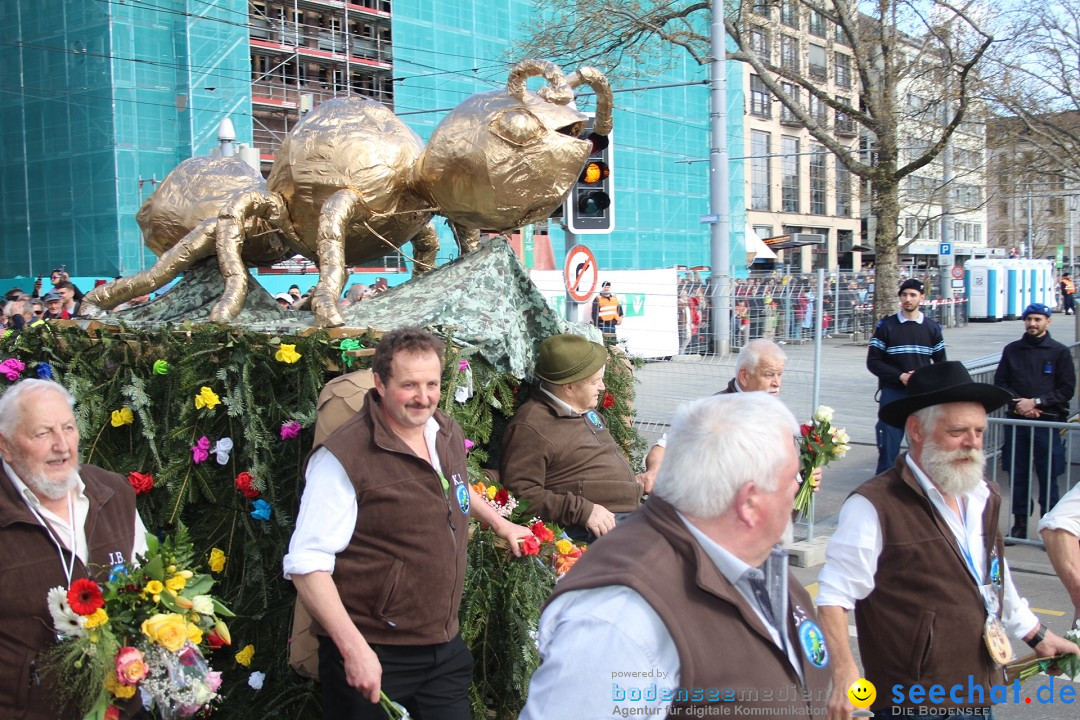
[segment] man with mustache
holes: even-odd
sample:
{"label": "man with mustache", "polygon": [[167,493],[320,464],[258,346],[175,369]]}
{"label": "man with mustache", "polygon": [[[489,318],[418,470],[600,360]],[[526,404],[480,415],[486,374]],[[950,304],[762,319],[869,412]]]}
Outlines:
{"label": "man with mustache", "polygon": [[[41,668],[41,654],[56,644],[56,634],[46,602],[47,592],[54,587],[68,588],[75,579],[107,576],[114,566],[132,563],[137,555],[147,553],[146,531],[135,507],[135,491],[122,476],[79,462],[79,433],[73,413],[74,399],[58,382],[28,378],[9,387],[0,399],[0,454],[4,478],[0,478],[0,557],[4,557],[0,601],[5,620],[0,625],[0,675],[6,679],[0,686],[0,717],[45,720],[62,716],[51,676]],[[130,717],[141,705],[137,696],[125,716]]]}
{"label": "man with mustache", "polygon": [[[890,424],[905,427],[910,450],[899,457],[894,467],[858,487],[842,507],[836,531],[827,547],[817,604],[829,647],[833,653],[833,690],[829,705],[830,719],[848,718],[854,709],[846,697],[849,686],[862,676],[879,688],[873,711],[895,717],[916,717],[947,710],[959,715],[985,715],[991,704],[989,685],[1005,683],[1001,665],[1011,658],[1007,634],[1025,641],[1041,657],[1080,652],[1079,647],[1046,630],[1014,587],[1004,556],[1003,538],[998,526],[1000,495],[984,478],[983,438],[987,414],[1008,402],[1010,393],[993,385],[973,382],[961,362],[942,362],[923,368],[910,379],[907,395],[880,408],[879,419]],[[894,686],[910,687],[941,685],[947,690],[941,701],[916,702],[910,694],[894,706]],[[854,609],[864,673],[859,672],[850,649],[847,614]],[[958,700],[948,690],[957,684],[964,688]],[[995,656],[991,647],[1003,647]]]}
{"label": "man with mustache", "polygon": [[379,705],[380,689],[416,717],[437,720],[472,720],[468,691],[472,673],[472,658],[460,635],[458,616],[465,573],[469,515],[484,521],[519,554],[518,541],[532,533],[526,528],[510,523],[479,498],[468,482],[464,431],[451,417],[439,409],[444,343],[438,338],[416,327],[394,330],[381,337],[372,360],[374,391],[366,393],[361,410],[314,447],[304,467],[305,485],[295,531],[283,563],[285,578],[291,578],[319,636],[318,671],[322,686],[324,718],[374,720],[386,717]]}
{"label": "man with mustache", "polygon": [[[994,378],[994,384],[1008,391],[1011,396],[1007,417],[1048,422],[1065,422],[1069,415],[1069,406],[1076,388],[1074,365],[1070,351],[1064,344],[1052,339],[1049,332],[1052,310],[1046,305],[1033,303],[1022,312],[1025,335],[1004,348]],[[1059,501],[1058,477],[1065,471],[1065,451],[1063,439],[1057,429],[1026,426],[1006,426],[1002,450],[1002,467],[1011,474],[1013,526],[1009,534],[1012,538],[1027,539],[1027,520],[1031,510],[1031,468],[1036,472],[1041,515],[1045,513]]]}

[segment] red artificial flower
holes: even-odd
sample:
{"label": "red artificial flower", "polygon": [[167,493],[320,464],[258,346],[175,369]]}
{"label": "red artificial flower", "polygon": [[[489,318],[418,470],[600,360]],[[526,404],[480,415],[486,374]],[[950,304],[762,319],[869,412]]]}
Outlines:
{"label": "red artificial flower", "polygon": [[607,409],[611,408],[615,406],[615,401],[613,397],[610,392],[605,391],[602,404],[602,409]]}
{"label": "red artificial flower", "polygon": [[509,500],[509,493],[505,488],[501,488],[497,490],[494,499],[497,504],[504,506],[508,504]]}
{"label": "red artificial flower", "polygon": [[121,716],[120,709],[119,707],[114,705],[110,705],[106,710],[104,714],[104,720],[120,720]]}
{"label": "red artificial flower", "polygon": [[808,437],[812,430],[812,426],[808,424],[802,424],[800,427],[800,432],[803,437]]}
{"label": "red artificial flower", "polygon": [[525,538],[522,542],[522,553],[524,556],[539,555],[540,544],[538,540],[534,535]]}
{"label": "red artificial flower", "polygon": [[87,616],[91,615],[100,608],[104,607],[105,603],[102,593],[97,583],[87,578],[82,578],[74,581],[68,590],[67,599],[73,611],[80,615]]}
{"label": "red artificial flower", "polygon": [[253,478],[248,472],[242,472],[235,478],[235,485],[237,490],[242,493],[245,498],[252,499],[256,498],[261,494],[259,490],[252,486]]}
{"label": "red artificial flower", "polygon": [[137,495],[143,494],[148,492],[154,488],[154,478],[152,474],[146,474],[133,471],[129,473],[128,478],[129,483],[135,491]]}
{"label": "red artificial flower", "polygon": [[554,533],[541,521],[537,521],[530,526],[530,529],[535,537],[541,542],[550,542],[554,540]]}

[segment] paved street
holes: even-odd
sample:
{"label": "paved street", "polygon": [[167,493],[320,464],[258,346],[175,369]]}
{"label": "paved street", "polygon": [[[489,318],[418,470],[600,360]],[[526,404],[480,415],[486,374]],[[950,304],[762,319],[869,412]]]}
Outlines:
{"label": "paved street", "polygon": [[[820,403],[834,407],[836,425],[846,428],[854,443],[849,454],[825,469],[823,486],[816,501],[815,536],[828,535],[834,527],[841,504],[855,486],[872,476],[877,462],[874,439],[877,405],[873,398],[877,381],[865,368],[866,346],[842,339],[827,339],[822,346]],[[644,434],[650,438],[656,436],[679,402],[718,391],[733,375],[734,357],[718,360],[693,357],[649,364],[642,369],[636,403],[639,418],[647,423]],[[1017,587],[1041,619],[1059,633],[1067,627],[1073,613],[1070,601],[1041,547],[1019,545],[1005,551]],[[973,323],[963,328],[944,330],[949,359],[966,361],[997,353],[1009,342],[1019,338],[1024,330],[1020,320],[994,323]],[[812,411],[813,343],[783,347],[789,358],[781,396],[799,419],[808,417]],[[1020,697],[1021,705],[1007,704],[995,707],[995,718],[1075,719],[1078,714],[1075,705],[1039,704],[1033,692],[1051,679],[1038,676],[1024,684]],[[1053,337],[1068,345],[1076,341],[1074,317],[1055,315],[1050,330]],[[795,575],[815,593],[818,568],[795,568]],[[1014,642],[1014,651],[1020,658],[1030,653],[1025,644]],[[1080,466],[1074,457],[1073,478],[1080,476]],[[1055,697],[1062,681],[1055,680]],[[1033,704],[1023,703],[1030,695]],[[1003,516],[1003,530],[1008,519]]]}

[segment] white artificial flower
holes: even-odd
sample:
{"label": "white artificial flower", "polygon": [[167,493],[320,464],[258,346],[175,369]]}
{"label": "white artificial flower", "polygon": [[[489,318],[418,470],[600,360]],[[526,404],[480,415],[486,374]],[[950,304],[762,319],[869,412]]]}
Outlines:
{"label": "white artificial flower", "polygon": [[220,465],[225,465],[228,463],[230,453],[233,448],[233,441],[228,437],[223,437],[217,441],[212,451],[215,453],[217,463]]}
{"label": "white artificial flower", "polygon": [[250,687],[257,691],[262,689],[265,679],[265,673],[258,671],[254,671],[249,676],[248,683]]}
{"label": "white artificial flower", "polygon": [[813,419],[820,422],[831,422],[833,418],[834,410],[827,406],[819,405],[813,416]]}
{"label": "white artificial flower", "polygon": [[200,706],[207,704],[217,696],[217,693],[213,690],[203,681],[199,679],[193,686],[195,703]]}
{"label": "white artificial flower", "polygon": [[192,608],[195,612],[205,615],[211,615],[214,611],[214,605],[212,599],[206,595],[198,595],[191,598]]}

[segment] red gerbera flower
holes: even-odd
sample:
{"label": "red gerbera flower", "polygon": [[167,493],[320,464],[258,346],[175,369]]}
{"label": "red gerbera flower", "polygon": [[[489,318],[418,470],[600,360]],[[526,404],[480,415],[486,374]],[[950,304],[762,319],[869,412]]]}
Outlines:
{"label": "red gerbera flower", "polygon": [[536,555],[539,553],[540,545],[538,540],[535,536],[527,536],[522,542],[522,554],[526,556]]}
{"label": "red gerbera flower", "polygon": [[86,578],[74,580],[67,594],[68,601],[73,611],[80,615],[87,616],[91,615],[97,610],[105,606],[105,602],[101,590],[95,582]]}

